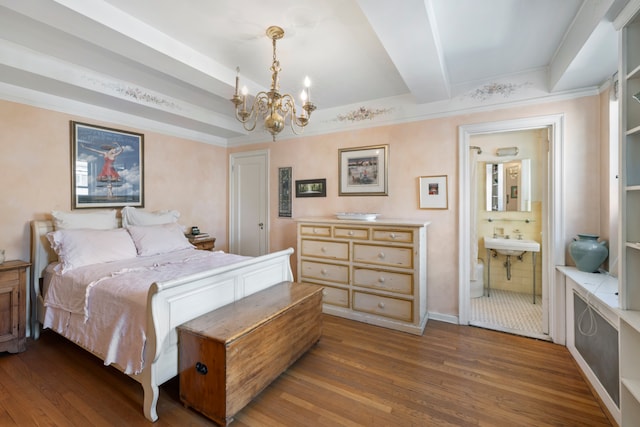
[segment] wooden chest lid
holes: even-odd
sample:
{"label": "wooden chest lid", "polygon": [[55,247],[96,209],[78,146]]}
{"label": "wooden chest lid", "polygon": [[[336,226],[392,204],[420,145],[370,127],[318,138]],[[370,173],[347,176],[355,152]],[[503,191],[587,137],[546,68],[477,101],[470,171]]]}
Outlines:
{"label": "wooden chest lid", "polygon": [[179,326],[178,330],[198,335],[214,340],[228,343],[277,316],[288,308],[302,301],[322,292],[322,287],[317,285],[285,281],[212,311],[196,318]]}

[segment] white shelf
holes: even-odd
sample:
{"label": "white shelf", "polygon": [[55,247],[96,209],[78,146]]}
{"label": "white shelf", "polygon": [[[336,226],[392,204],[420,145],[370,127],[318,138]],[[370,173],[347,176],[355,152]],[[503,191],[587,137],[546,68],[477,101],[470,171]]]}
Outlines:
{"label": "white shelf", "polygon": [[622,426],[636,426],[640,415],[640,364],[638,360],[640,349],[640,225],[638,214],[640,210],[640,103],[632,97],[640,91],[640,52],[637,47],[640,41],[640,2],[630,2],[620,14],[624,19],[619,40],[621,49],[620,88],[620,105],[621,123],[626,132],[621,132],[620,149],[620,167],[621,185],[625,186],[621,192],[620,226],[622,231],[620,253],[621,266],[620,301],[627,310],[620,310],[619,331],[619,357],[621,392],[620,406]]}
{"label": "white shelf", "polygon": [[636,78],[640,78],[640,65],[637,66],[627,74],[627,80],[630,80]]}
{"label": "white shelf", "polygon": [[623,379],[622,377],[621,382],[624,386],[634,398],[638,401],[640,401],[640,380],[636,380],[624,378]]}
{"label": "white shelf", "polygon": [[626,133],[627,136],[631,136],[640,133],[640,126],[637,126],[632,129],[627,130]]}
{"label": "white shelf", "polygon": [[640,333],[640,311],[630,310],[620,310],[620,317],[631,327]]}

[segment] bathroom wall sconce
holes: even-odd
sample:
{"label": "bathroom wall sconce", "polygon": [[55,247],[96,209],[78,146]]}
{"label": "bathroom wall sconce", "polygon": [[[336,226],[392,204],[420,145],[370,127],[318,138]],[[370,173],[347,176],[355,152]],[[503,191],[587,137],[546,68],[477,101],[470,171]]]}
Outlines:
{"label": "bathroom wall sconce", "polygon": [[513,156],[518,155],[519,151],[518,147],[505,147],[503,148],[498,148],[496,152],[498,157],[509,156]]}

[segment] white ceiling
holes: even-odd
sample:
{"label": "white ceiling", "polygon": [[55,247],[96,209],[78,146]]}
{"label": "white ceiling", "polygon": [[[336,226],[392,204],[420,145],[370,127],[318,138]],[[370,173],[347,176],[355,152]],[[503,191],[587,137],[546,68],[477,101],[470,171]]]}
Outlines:
{"label": "white ceiling", "polygon": [[[233,116],[232,98],[237,66],[241,69],[240,78],[252,94],[269,86],[272,46],[264,31],[271,25],[282,26],[287,34],[277,43],[281,91],[298,95],[306,74],[312,78],[311,98],[318,107],[305,131],[311,134],[409,120],[476,108],[493,108],[511,102],[537,102],[548,98],[595,93],[617,69],[617,35],[611,22],[628,0],[277,0],[64,0],[0,0],[0,98],[49,108],[100,120],[147,129],[222,145],[271,139],[267,132],[246,132]],[[292,136],[288,128],[278,138]]]}

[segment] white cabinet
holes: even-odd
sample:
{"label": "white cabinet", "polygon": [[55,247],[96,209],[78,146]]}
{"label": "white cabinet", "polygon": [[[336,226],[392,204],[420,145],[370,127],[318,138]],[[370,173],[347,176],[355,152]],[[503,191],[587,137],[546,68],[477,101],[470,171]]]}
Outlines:
{"label": "white cabinet", "polygon": [[615,21],[616,28],[620,29],[619,97],[621,118],[620,141],[620,197],[621,205],[620,214],[621,242],[620,259],[621,267],[620,290],[620,300],[621,310],[619,330],[620,346],[620,394],[621,426],[635,426],[640,418],[640,365],[637,360],[640,353],[640,11],[640,1],[631,0]]}
{"label": "white cabinet", "polygon": [[340,220],[331,218],[298,218],[298,281],[323,285],[324,289],[323,310],[326,313],[381,326],[421,335],[427,322],[427,232],[428,222],[380,219],[375,221]]}

